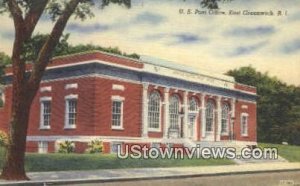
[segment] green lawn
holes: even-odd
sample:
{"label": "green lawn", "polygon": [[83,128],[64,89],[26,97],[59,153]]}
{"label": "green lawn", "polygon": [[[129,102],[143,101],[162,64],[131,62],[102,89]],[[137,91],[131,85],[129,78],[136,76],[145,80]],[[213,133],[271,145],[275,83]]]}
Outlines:
{"label": "green lawn", "polygon": [[276,147],[278,150],[279,155],[287,160],[291,162],[300,162],[300,146],[286,145],[273,144],[259,143],[259,146],[262,147]]}
{"label": "green lawn", "polygon": [[[230,160],[222,159],[210,159],[206,160],[202,159],[185,159],[181,160],[171,159],[155,159],[157,160],[149,159],[118,159],[115,155],[109,154],[61,154],[57,153],[49,154],[44,154],[28,153],[26,156],[26,171],[52,171],[75,170],[84,170],[107,169],[130,168],[153,167],[168,167],[191,166],[200,166],[221,165],[225,165],[234,164],[234,162]],[[4,166],[3,165],[3,151],[0,156],[1,156],[0,167]]]}
{"label": "green lawn", "polygon": [[[206,160],[202,159],[185,159],[181,160],[173,159],[155,159],[157,160],[149,159],[118,159],[115,155],[109,154],[63,154],[55,153],[51,154],[47,154],[27,153],[26,156],[26,170],[31,172],[38,171],[52,171],[75,170],[84,170],[107,169],[130,168],[153,167],[169,167],[192,166],[199,166],[222,165],[227,165],[234,164],[234,162],[230,160],[222,159],[210,159]],[[300,162],[300,147],[298,146],[285,145],[271,144],[259,143],[259,147],[274,147],[278,148],[279,155],[291,162]],[[0,149],[0,169],[3,165],[3,160],[4,154],[3,149]]]}

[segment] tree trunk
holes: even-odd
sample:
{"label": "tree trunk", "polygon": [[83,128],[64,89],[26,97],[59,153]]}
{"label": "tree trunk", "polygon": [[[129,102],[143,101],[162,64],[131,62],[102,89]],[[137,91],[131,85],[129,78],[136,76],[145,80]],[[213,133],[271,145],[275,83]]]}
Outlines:
{"label": "tree trunk", "polygon": [[31,36],[36,24],[44,9],[48,1],[44,1],[41,3],[39,8],[33,10],[28,18],[32,23],[24,22],[22,15],[22,11],[18,6],[17,2],[12,0],[8,2],[8,6],[14,20],[15,30],[15,38],[12,57],[13,67],[13,82],[11,116],[9,128],[8,143],[4,166],[0,178],[8,180],[26,180],[30,179],[26,175],[24,166],[25,160],[26,140],[28,124],[29,120],[30,108],[34,98],[38,90],[41,79],[53,51],[58,43],[61,36],[70,17],[73,13],[81,0],[72,0],[67,4],[65,9],[55,24],[52,32],[40,51],[37,59],[33,65],[29,78],[26,78],[26,70],[25,60],[22,56],[22,48],[24,44]]}
{"label": "tree trunk", "polygon": [[[19,87],[13,87],[13,98],[12,113],[10,122],[9,133],[9,139],[6,151],[5,162],[2,173],[0,178],[8,180],[30,180],[26,175],[24,166],[25,160],[26,141],[26,137],[28,125],[29,120],[30,108],[32,101],[32,99],[29,92],[24,93],[24,89],[25,89],[24,85],[16,85]],[[17,90],[21,90],[22,94]]]}
{"label": "tree trunk", "polygon": [[[11,113],[9,127],[8,142],[6,150],[5,163],[0,178],[8,180],[28,180],[28,177],[26,175],[24,166],[25,160],[26,140],[28,124],[29,120],[30,108],[34,97],[37,91],[30,90],[28,89],[27,80],[25,72],[25,62],[20,59],[20,51],[21,45],[19,40],[15,40],[12,58],[13,64],[13,71],[12,94],[12,98]],[[39,83],[35,87],[37,90]]]}

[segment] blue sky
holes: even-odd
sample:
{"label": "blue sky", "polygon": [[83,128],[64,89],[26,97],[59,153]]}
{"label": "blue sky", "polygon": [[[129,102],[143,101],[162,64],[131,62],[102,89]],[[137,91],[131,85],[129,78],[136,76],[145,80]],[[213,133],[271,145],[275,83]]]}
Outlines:
{"label": "blue sky", "polygon": [[[65,32],[71,34],[70,40],[71,44],[95,44],[108,47],[109,46],[118,47],[127,54],[132,52],[164,59],[178,63],[188,65],[199,70],[208,70],[223,73],[230,69],[250,65],[263,72],[267,71],[271,74],[290,84],[300,85],[300,49],[300,1],[296,0],[235,0],[231,3],[220,5],[220,11],[228,12],[229,10],[240,11],[273,11],[274,15],[279,11],[288,14],[284,16],[245,16],[180,14],[178,9],[202,10],[197,0],[188,0],[184,2],[180,0],[164,1],[154,0],[150,1],[142,0],[134,0],[131,10],[115,5],[103,9],[94,9],[95,17],[82,22],[78,20],[70,21]],[[12,20],[7,17],[1,17],[2,23],[0,34],[0,51],[11,53],[13,38]],[[44,17],[34,32],[39,33],[48,33],[53,24]]]}

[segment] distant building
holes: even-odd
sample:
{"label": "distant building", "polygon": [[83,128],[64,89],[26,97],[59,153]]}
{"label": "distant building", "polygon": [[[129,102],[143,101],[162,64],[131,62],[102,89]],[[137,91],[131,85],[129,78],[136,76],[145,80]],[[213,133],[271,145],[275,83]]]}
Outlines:
{"label": "distant building", "polygon": [[[27,152],[55,152],[58,142],[67,140],[74,141],[76,152],[84,152],[88,142],[95,138],[104,141],[104,152],[115,152],[117,146],[127,144],[143,144],[151,146],[165,146],[169,144],[177,146],[187,146],[191,147],[200,144],[204,145],[227,144],[249,145],[256,144],[256,88],[236,83],[233,77],[194,70],[186,67],[146,57],[137,60],[102,52],[93,51],[54,58],[47,68],[38,92],[34,100],[31,110],[27,140]],[[12,91],[11,82],[12,69],[7,67],[5,79],[6,84],[4,91],[5,102],[0,111],[0,126],[2,130],[7,130],[9,121]],[[28,64],[28,69],[32,68]]]}

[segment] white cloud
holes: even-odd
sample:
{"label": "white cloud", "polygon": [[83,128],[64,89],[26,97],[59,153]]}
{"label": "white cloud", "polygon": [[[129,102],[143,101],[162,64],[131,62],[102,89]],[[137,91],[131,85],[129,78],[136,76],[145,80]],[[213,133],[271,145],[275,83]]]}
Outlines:
{"label": "white cloud", "polygon": [[[105,46],[117,46],[122,50],[128,53],[133,52],[146,55],[154,56],[195,67],[199,69],[211,69],[220,73],[223,73],[230,69],[251,64],[259,70],[266,71],[289,83],[300,85],[300,62],[299,53],[293,51],[292,47],[297,48],[297,44],[293,43],[294,40],[300,38],[299,13],[300,1],[294,0],[268,0],[264,1],[250,0],[244,1],[236,0],[231,3],[221,5],[221,10],[226,12],[230,10],[241,11],[245,10],[252,11],[272,11],[276,14],[280,11],[285,14],[287,10],[287,16],[245,16],[211,15],[179,15],[179,9],[181,8],[185,10],[199,8],[198,3],[200,1],[192,0],[185,2],[180,0],[164,1],[155,1],[135,0],[135,2],[130,10],[115,5],[107,7],[103,10],[95,9],[95,18],[82,22],[78,20],[72,20],[69,25],[78,25],[68,30],[71,34],[70,42],[74,44],[90,43]],[[2,36],[5,30],[12,30],[12,24],[10,18],[4,18],[2,23],[3,27],[0,31],[1,41],[0,50],[10,53],[12,45],[12,41]],[[52,24],[48,22],[42,22],[35,30],[41,33],[47,32],[51,29]],[[293,52],[288,54],[283,49],[284,45]],[[185,44],[173,44],[180,41]],[[245,55],[239,55],[244,52]]]}

